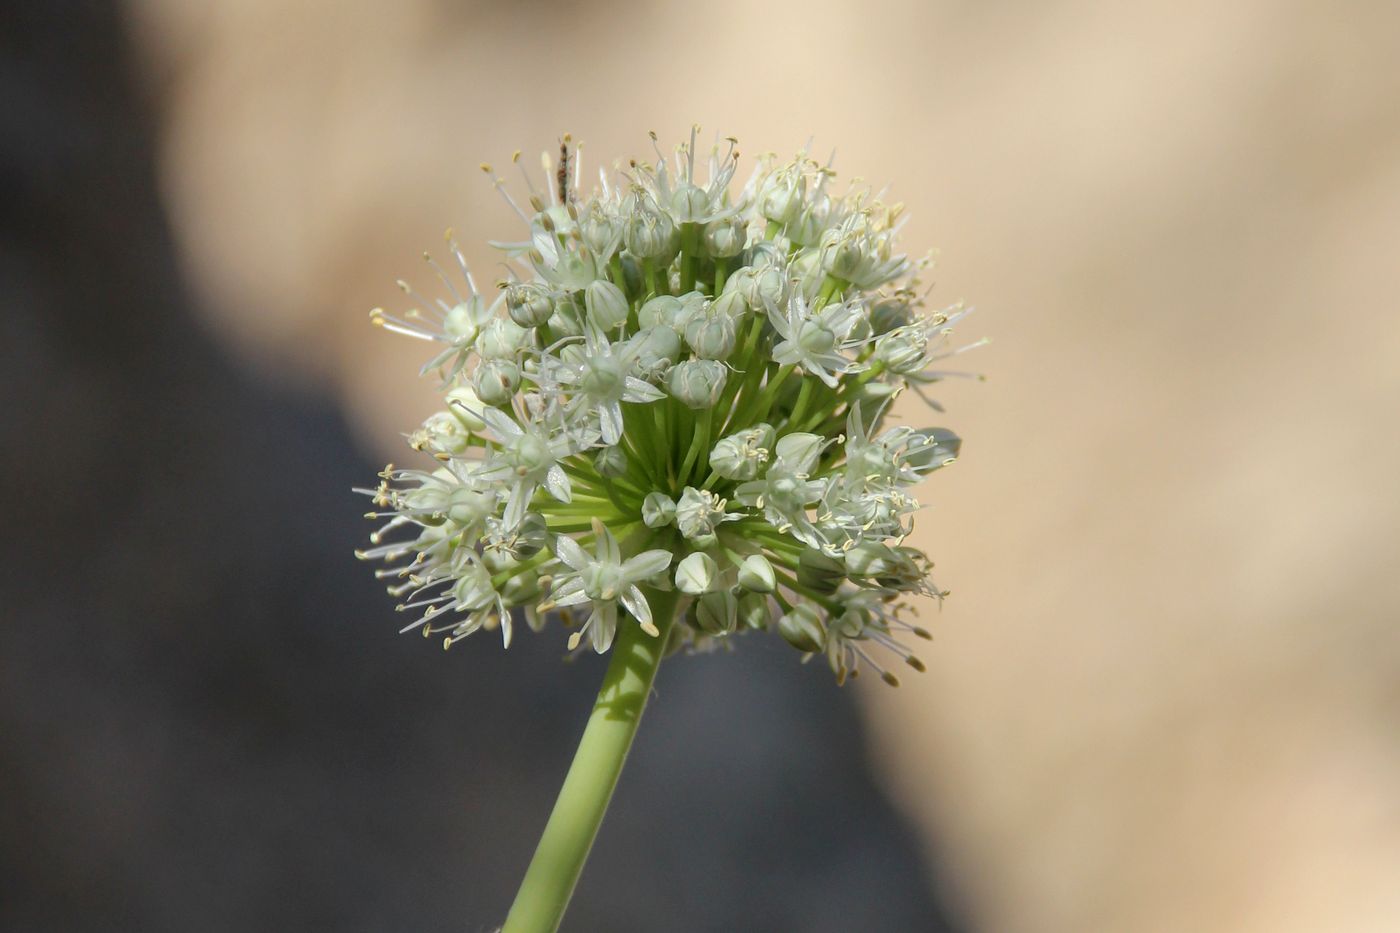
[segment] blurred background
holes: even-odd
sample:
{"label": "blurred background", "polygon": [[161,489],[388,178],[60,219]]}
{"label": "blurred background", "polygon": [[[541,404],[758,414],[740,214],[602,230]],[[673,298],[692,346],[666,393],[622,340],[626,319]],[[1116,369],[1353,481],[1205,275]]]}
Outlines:
{"label": "blurred background", "polygon": [[129,3],[16,4],[0,15],[0,291],[10,327],[2,353],[4,483],[11,496],[0,636],[0,789],[6,885],[0,916],[9,929],[488,929],[502,917],[556,791],[602,668],[560,664],[550,637],[524,639],[506,655],[484,639],[446,657],[394,632],[391,604],[349,555],[366,534],[353,496],[434,404],[418,346],[369,327],[367,309],[397,303],[396,277],[425,281],[420,257],[451,225],[478,268],[494,261],[483,241],[518,229],[476,165],[550,147],[570,130],[591,166],[648,151],[647,130],[677,140],[692,123],[740,139],[744,153],[837,148],[837,166],[910,204],[906,248],[940,247],[933,302],[978,305],[962,336],[994,340],[967,361],[989,380],[944,386],[945,423],[967,438],[959,465],[932,480],[917,534],[953,596],[930,619],[929,672],[899,688],[845,687],[752,638],[734,655],[671,662],[570,917],[575,930],[1381,931],[1400,928],[1400,320],[1400,7],[1386,3],[802,2],[671,4],[476,2]]}

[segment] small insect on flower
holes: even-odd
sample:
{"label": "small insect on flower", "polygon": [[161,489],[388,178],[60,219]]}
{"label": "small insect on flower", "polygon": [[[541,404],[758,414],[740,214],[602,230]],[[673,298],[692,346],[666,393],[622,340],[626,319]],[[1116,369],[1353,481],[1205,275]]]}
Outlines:
{"label": "small insect on flower", "polygon": [[[923,669],[904,641],[928,635],[911,621],[911,598],[944,596],[930,580],[928,556],[904,543],[920,506],[915,487],[958,456],[961,441],[949,429],[896,424],[892,402],[907,387],[922,392],[951,374],[940,362],[977,344],[948,349],[950,331],[971,309],[927,310],[919,275],[929,266],[898,251],[904,209],[857,185],[837,194],[835,170],[801,151],[793,159],[761,158],[742,187],[734,183],[740,155],[732,138],[699,151],[695,131],[669,155],[652,139],[655,160],[621,163],[584,191],[580,147],[565,134],[540,183],[521,167],[526,193],[519,201],[489,166],[482,166],[525,227],[519,241],[497,243],[508,269],[495,296],[480,289],[450,231],[447,246],[458,276],[427,260],[445,295],[429,301],[401,282],[416,306],[398,315],[376,308],[373,323],[434,345],[423,369],[440,379],[444,403],[408,439],[429,460],[422,470],[386,468],[376,489],[366,489],[384,523],[361,556],[386,562],[383,576],[418,630],[454,641],[499,626],[508,645],[515,615],[537,630],[552,613],[580,623],[567,647],[608,651],[622,625],[676,647],[709,648],[752,631],[771,631],[808,657],[823,656],[840,681],[868,666],[893,685],[888,658]],[[674,609],[675,622],[652,615],[660,593]]]}

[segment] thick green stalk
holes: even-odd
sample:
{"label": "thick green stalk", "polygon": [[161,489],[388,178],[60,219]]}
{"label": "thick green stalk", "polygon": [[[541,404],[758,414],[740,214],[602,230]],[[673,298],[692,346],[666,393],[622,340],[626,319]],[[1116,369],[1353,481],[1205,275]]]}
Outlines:
{"label": "thick green stalk", "polygon": [[629,750],[674,622],[678,592],[647,592],[659,634],[656,638],[645,634],[635,620],[625,615],[620,619],[609,666],[584,733],[542,837],[501,933],[552,933],[558,928],[603,818]]}

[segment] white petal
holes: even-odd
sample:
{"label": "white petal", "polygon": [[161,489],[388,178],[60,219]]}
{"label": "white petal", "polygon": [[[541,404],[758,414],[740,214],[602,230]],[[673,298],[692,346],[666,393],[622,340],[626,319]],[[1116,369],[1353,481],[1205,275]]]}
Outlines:
{"label": "white petal", "polygon": [[622,603],[638,622],[645,633],[653,637],[659,636],[659,631],[653,621],[653,617],[648,603],[644,595],[638,587],[632,585],[625,588],[620,596]]}
{"label": "white petal", "polygon": [[561,586],[551,594],[551,599],[556,606],[567,607],[590,601],[582,582],[579,578],[575,577]]}
{"label": "white petal", "polygon": [[484,406],[480,413],[482,419],[495,434],[504,441],[523,435],[523,431],[515,421],[499,409],[488,406]]}
{"label": "white petal", "polygon": [[576,571],[585,570],[593,561],[574,539],[565,535],[560,535],[555,538],[555,553],[563,562]]}
{"label": "white petal", "polygon": [[568,476],[559,465],[555,464],[550,467],[547,473],[543,484],[549,493],[557,500],[567,503],[572,501],[571,486]]}
{"label": "white petal", "polygon": [[767,309],[768,319],[778,334],[786,340],[790,340],[793,335],[788,320],[785,315],[778,310],[774,305],[770,304]]}
{"label": "white petal", "polygon": [[665,397],[665,393],[656,387],[634,376],[627,376],[625,382],[624,400],[635,403],[645,403],[657,401]]}
{"label": "white petal", "polygon": [[617,624],[617,608],[615,602],[607,602],[595,608],[591,621],[591,633],[594,650],[600,654],[607,651],[613,640]]}
{"label": "white petal", "polygon": [[621,439],[623,424],[622,412],[619,404],[615,402],[601,404],[598,409],[602,439],[606,446],[615,446]]}
{"label": "white petal", "polygon": [[521,479],[513,484],[503,516],[503,521],[506,528],[512,530],[518,528],[527,509],[528,503],[537,487],[536,483]]}
{"label": "white petal", "polygon": [[637,555],[623,563],[621,570],[624,578],[629,582],[642,582],[667,569],[674,556],[668,551],[658,549],[647,551]]}

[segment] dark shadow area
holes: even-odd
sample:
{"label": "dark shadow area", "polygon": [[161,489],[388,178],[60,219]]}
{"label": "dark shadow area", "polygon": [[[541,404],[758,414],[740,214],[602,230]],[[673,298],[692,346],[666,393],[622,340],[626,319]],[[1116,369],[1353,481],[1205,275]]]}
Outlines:
{"label": "dark shadow area", "polygon": [[[8,495],[0,637],[0,876],[0,928],[19,931],[487,930],[503,918],[581,733],[604,665],[596,658],[567,666],[560,630],[519,637],[509,653],[483,634],[450,652],[398,634],[391,601],[351,553],[371,530],[351,489],[375,476],[330,407],[278,395],[236,371],[195,324],[154,190],[152,120],[133,89],[119,11],[104,3],[7,4],[0,18],[0,300],[7,324],[0,373],[3,487]],[[747,638],[737,654],[669,660],[565,929],[603,931],[950,930],[912,835],[871,781],[853,700],[783,647]]]}

